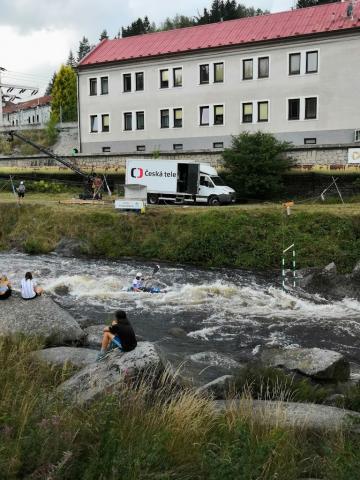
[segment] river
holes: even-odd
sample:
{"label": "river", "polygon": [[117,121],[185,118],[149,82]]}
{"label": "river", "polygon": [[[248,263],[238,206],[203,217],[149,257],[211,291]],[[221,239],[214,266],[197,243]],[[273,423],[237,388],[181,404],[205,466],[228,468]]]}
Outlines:
{"label": "river", "polygon": [[[199,365],[199,371],[206,369],[209,380],[237,362],[249,360],[261,345],[314,347],[327,348],[343,353],[353,362],[360,363],[360,302],[349,298],[339,301],[328,301],[317,296],[304,296],[294,292],[285,292],[280,288],[276,277],[235,270],[210,270],[162,264],[152,283],[166,286],[167,293],[159,294],[135,293],[124,291],[139,270],[146,276],[151,275],[155,263],[141,263],[133,261],[112,261],[66,258],[54,254],[38,256],[30,256],[18,253],[0,253],[0,272],[6,273],[16,289],[25,271],[32,271],[39,284],[64,308],[72,313],[83,327],[110,322],[113,310],[125,309],[137,333],[149,341],[156,342],[176,364],[186,362]],[[175,335],[172,331],[175,327],[183,329],[185,334]]]}

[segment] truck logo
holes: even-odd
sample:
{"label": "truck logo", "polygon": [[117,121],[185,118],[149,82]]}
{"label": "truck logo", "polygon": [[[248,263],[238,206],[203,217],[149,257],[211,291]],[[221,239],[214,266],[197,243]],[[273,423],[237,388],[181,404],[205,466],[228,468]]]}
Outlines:
{"label": "truck logo", "polygon": [[138,179],[142,178],[144,173],[142,168],[132,168],[131,171],[131,177]]}

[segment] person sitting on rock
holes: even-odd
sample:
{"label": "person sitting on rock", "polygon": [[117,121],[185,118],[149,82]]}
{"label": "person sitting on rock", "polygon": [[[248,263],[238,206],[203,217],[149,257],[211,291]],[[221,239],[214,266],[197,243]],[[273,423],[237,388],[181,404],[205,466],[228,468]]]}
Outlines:
{"label": "person sitting on rock", "polygon": [[124,352],[130,352],[136,348],[137,344],[135,333],[128,319],[125,311],[119,310],[115,312],[115,318],[112,322],[111,326],[104,329],[101,350],[97,359],[98,361],[102,359],[108,351],[117,348]]}
{"label": "person sitting on rock", "polygon": [[2,275],[0,278],[0,300],[5,300],[11,296],[12,292],[11,285],[6,275]]}
{"label": "person sitting on rock", "polygon": [[36,298],[37,297],[42,295],[43,291],[42,287],[38,287],[33,279],[32,274],[31,272],[26,272],[25,277],[21,282],[21,295],[24,300],[31,300]]}

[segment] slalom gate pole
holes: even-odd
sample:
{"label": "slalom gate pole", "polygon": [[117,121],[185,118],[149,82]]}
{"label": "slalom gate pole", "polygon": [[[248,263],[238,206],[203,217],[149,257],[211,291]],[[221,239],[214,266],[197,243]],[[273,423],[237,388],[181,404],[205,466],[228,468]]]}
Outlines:
{"label": "slalom gate pole", "polygon": [[286,254],[291,251],[292,257],[291,265],[292,269],[293,283],[293,287],[296,288],[296,255],[295,244],[290,245],[287,249],[283,250],[282,265],[282,287],[285,291],[286,289],[286,280],[287,282],[286,273]]}

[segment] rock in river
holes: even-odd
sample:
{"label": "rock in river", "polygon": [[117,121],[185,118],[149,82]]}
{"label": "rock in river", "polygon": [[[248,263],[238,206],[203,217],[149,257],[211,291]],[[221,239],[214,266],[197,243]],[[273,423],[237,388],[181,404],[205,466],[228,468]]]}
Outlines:
{"label": "rock in river", "polygon": [[55,347],[34,352],[35,356],[41,360],[47,363],[58,365],[62,366],[66,364],[71,364],[77,367],[84,367],[95,362],[98,354],[100,350],[94,350],[85,348],[63,347]]}
{"label": "rock in river", "polygon": [[273,349],[264,349],[261,353],[261,360],[264,364],[275,367],[280,367],[291,371],[295,371],[318,380],[334,381],[338,382],[347,381],[350,375],[350,365],[343,355],[333,351],[316,348]]}
{"label": "rock in river", "polygon": [[104,359],[97,363],[92,364],[86,367],[62,384],[59,388],[62,393],[68,398],[75,401],[80,404],[94,400],[98,396],[106,392],[112,391],[123,382],[126,377],[130,376],[132,377],[148,373],[160,372],[164,369],[158,353],[154,345],[148,342],[140,342],[135,350],[127,353],[124,353],[117,349],[106,355]]}
{"label": "rock in river", "polygon": [[15,296],[1,302],[0,317],[0,336],[8,336],[16,334],[22,334],[26,336],[37,336],[43,338],[47,344],[56,345],[61,345],[82,342],[85,336],[83,331],[73,317],[54,302],[51,298],[44,295],[33,300],[25,301],[19,297]]}

